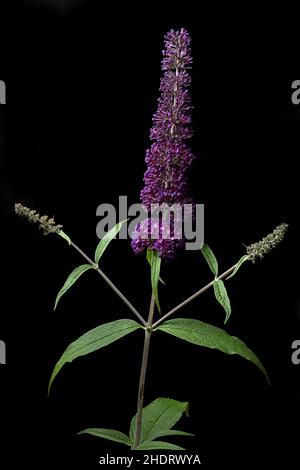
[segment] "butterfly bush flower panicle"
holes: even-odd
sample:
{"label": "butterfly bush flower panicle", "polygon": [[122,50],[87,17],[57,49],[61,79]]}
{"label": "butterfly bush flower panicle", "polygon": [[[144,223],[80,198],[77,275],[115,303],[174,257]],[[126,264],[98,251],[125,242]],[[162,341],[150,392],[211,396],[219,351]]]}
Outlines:
{"label": "butterfly bush flower panicle", "polygon": [[[188,71],[192,63],[190,47],[191,39],[185,28],[178,31],[172,30],[165,35],[165,48],[163,52],[162,68],[163,74],[160,85],[160,95],[157,110],[153,117],[153,126],[150,132],[150,138],[153,142],[150,149],[146,153],[146,159],[147,169],[144,175],[145,186],[141,192],[141,200],[147,211],[151,211],[151,205],[166,205],[170,207],[175,204],[179,204],[183,208],[184,204],[192,204],[187,178],[187,172],[194,158],[186,142],[192,135],[191,124],[191,103],[188,89],[191,81]],[[158,229],[159,237],[153,236],[153,230],[157,231],[157,227],[153,227],[153,217],[144,220],[137,226],[133,235],[132,248],[137,253],[141,252],[148,248],[158,252],[161,258],[172,258],[183,245],[184,239],[176,233],[175,215],[171,219],[170,236],[164,238],[164,222],[160,220]]]}
{"label": "butterfly bush flower panicle", "polygon": [[273,232],[269,234],[264,238],[260,241],[251,245],[246,247],[246,251],[249,259],[255,262],[258,258],[261,259],[268,253],[278,245],[284,238],[286,234],[288,228],[287,224],[283,223],[275,228]]}
{"label": "butterfly bush flower panicle", "polygon": [[15,213],[20,216],[26,219],[31,223],[35,223],[39,224],[39,228],[43,230],[45,236],[51,233],[57,233],[61,231],[63,227],[62,225],[56,225],[54,218],[50,218],[46,215],[42,216],[34,210],[31,209],[19,203],[15,204]]}

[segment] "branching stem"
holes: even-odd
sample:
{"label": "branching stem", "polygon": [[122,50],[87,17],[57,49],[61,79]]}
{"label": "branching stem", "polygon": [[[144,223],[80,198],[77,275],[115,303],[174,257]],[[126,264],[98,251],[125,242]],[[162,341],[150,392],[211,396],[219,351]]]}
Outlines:
{"label": "branching stem", "polygon": [[120,291],[113,283],[98,266],[95,262],[80,249],[76,244],[71,241],[71,244],[76,251],[82,255],[85,259],[98,273],[105,281],[123,301],[135,315],[146,328],[147,323],[146,322],[135,308],[130,302]]}
{"label": "branching stem", "polygon": [[208,289],[213,286],[214,282],[217,280],[221,280],[226,277],[236,268],[237,264],[236,264],[230,268],[205,286],[196,292],[191,296],[178,305],[168,312],[156,322],[152,325],[153,329],[160,325],[162,323],[169,317],[193,300]]}

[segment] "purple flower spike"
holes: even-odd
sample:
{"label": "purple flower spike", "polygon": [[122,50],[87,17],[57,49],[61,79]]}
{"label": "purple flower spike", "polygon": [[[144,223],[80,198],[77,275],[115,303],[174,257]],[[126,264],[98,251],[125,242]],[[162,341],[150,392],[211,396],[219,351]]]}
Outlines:
{"label": "purple flower spike", "polygon": [[[146,154],[147,169],[144,175],[145,186],[141,193],[141,201],[149,212],[153,204],[166,204],[170,206],[177,204],[181,206],[192,202],[189,193],[186,173],[194,158],[185,141],[192,136],[191,124],[191,107],[188,89],[191,81],[188,71],[192,63],[190,48],[191,39],[185,28],[178,31],[172,30],[165,35],[165,47],[163,51],[162,70],[164,74],[161,80],[157,112],[153,115],[153,126],[150,132],[150,139],[154,142]],[[148,248],[158,252],[161,258],[173,258],[179,248],[183,247],[184,239],[176,234],[174,228],[174,218],[171,217],[171,232],[168,238],[163,237],[164,227],[164,220],[159,221],[158,237],[153,236],[153,225],[150,218],[145,220],[136,227],[131,247],[138,254]]]}

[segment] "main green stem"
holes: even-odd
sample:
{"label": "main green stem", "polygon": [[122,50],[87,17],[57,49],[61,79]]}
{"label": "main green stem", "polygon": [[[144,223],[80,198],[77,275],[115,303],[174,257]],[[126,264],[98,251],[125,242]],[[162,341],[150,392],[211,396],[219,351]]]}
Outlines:
{"label": "main green stem", "polygon": [[136,428],[135,432],[133,450],[139,446],[141,438],[142,422],[143,414],[144,396],[145,382],[148,363],[150,342],[152,333],[152,328],[153,320],[155,305],[155,301],[153,293],[152,293],[149,312],[147,325],[145,328],[145,335],[143,352],[141,369],[140,376],[138,394],[137,408],[136,421]]}

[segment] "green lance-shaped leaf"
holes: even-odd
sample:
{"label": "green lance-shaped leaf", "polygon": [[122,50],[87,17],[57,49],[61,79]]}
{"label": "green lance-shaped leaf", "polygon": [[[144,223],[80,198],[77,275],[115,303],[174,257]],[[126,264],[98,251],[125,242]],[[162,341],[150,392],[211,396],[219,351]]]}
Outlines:
{"label": "green lance-shaped leaf", "polygon": [[143,327],[135,321],[128,319],[123,319],[101,325],[91,330],[83,335],[75,341],[70,344],[55,366],[49,384],[49,393],[52,384],[55,378],[65,364],[69,362],[70,363],[75,359],[100,349],[112,343],[137,329]]}
{"label": "green lance-shaped leaf", "polygon": [[213,285],[214,289],[214,293],[217,300],[222,306],[224,309],[226,313],[226,315],[224,323],[228,323],[227,322],[231,314],[231,307],[230,300],[228,296],[226,288],[222,280],[218,279],[219,280],[215,280]]}
{"label": "green lance-shaped leaf", "polygon": [[100,259],[107,247],[110,243],[115,237],[121,229],[124,223],[128,221],[128,219],[127,219],[123,221],[122,221],[117,224],[109,231],[108,231],[98,244],[95,251],[95,262],[98,263]]}
{"label": "green lance-shaped leaf", "polygon": [[83,273],[90,269],[93,269],[93,266],[89,264],[84,264],[74,269],[67,279],[65,283],[58,293],[55,301],[54,310],[55,310],[57,306],[59,301],[61,298],[79,278]]}
{"label": "green lance-shaped leaf", "polygon": [[169,443],[162,441],[146,441],[142,443],[137,447],[138,448],[132,450],[144,450],[142,451],[149,450],[185,450],[185,448],[179,446],[174,444]]}
{"label": "green lance-shaped leaf", "polygon": [[158,294],[158,284],[159,280],[161,263],[161,259],[156,251],[150,250],[149,249],[150,252],[151,253],[147,254],[147,258],[150,264],[151,268],[151,277],[152,291],[154,296],[155,302],[159,311],[160,312],[161,312]]}
{"label": "green lance-shaped leaf", "polygon": [[87,434],[113,441],[130,446],[132,445],[130,438],[126,435],[125,434],[115,430],[100,428],[88,428],[78,433],[78,435]]}
{"label": "green lance-shaped leaf", "polygon": [[172,436],[194,436],[194,434],[178,430],[171,429],[167,431],[164,431],[156,433],[155,438],[155,439],[159,437]]}
{"label": "green lance-shaped leaf", "polygon": [[[153,250],[152,250],[148,248],[147,251],[146,258],[151,268],[151,263]],[[161,277],[160,275],[159,277],[159,281],[164,285],[166,285],[166,284]]]}
{"label": "green lance-shaped leaf", "polygon": [[[143,413],[141,435],[141,443],[150,441],[158,437],[169,435],[168,433],[171,429],[181,417],[183,413],[188,413],[188,402],[181,402],[167,398],[158,398],[143,409]],[[136,414],[131,421],[130,432],[130,438],[133,443],[136,429]]]}
{"label": "green lance-shaped leaf", "polygon": [[211,270],[215,277],[219,276],[218,275],[218,263],[216,258],[214,254],[207,244],[204,244],[201,250],[201,251],[207,262]]}
{"label": "green lance-shaped leaf", "polygon": [[160,330],[197,345],[219,350],[227,354],[236,354],[250,361],[258,367],[265,375],[269,384],[270,384],[268,375],[264,367],[256,355],[239,339],[237,337],[231,336],[228,333],[221,329],[212,325],[193,319],[184,319],[179,318],[164,322],[154,330]]}
{"label": "green lance-shaped leaf", "polygon": [[70,237],[61,230],[57,232],[58,234],[59,235],[67,241],[70,246],[72,243]]}
{"label": "green lance-shaped leaf", "polygon": [[249,260],[249,255],[244,255],[238,262],[235,267],[235,268],[231,274],[232,275],[230,275],[225,279],[227,280],[234,276],[240,268],[244,262],[247,262],[245,261]]}

